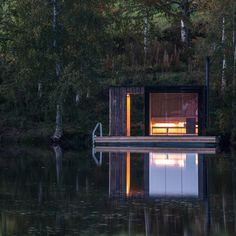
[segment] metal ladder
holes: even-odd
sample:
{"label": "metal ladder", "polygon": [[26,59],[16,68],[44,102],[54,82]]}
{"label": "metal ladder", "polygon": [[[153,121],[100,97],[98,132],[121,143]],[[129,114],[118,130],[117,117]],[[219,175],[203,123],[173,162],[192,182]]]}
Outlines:
{"label": "metal ladder", "polygon": [[102,125],[99,121],[99,123],[97,123],[92,133],[92,144],[94,148],[95,146],[95,142],[97,135],[96,137],[96,132],[99,127],[100,133],[100,135],[98,136],[102,137],[103,135]]}

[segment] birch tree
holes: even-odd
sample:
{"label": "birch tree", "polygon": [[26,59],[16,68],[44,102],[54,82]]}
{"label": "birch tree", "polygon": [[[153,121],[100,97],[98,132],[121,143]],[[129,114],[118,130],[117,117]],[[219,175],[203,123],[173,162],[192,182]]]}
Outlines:
{"label": "birch tree", "polygon": [[190,45],[190,40],[191,42],[190,35],[190,30],[188,26],[188,25],[190,21],[190,0],[182,0],[180,3],[181,12],[182,14],[180,25],[181,25],[181,41],[187,45],[188,48]]}
{"label": "birch tree", "polygon": [[191,18],[192,14],[197,10],[198,5],[197,1],[191,0],[181,0],[177,1],[173,0],[174,1],[170,1],[170,2],[172,6],[177,5],[180,11],[180,38],[181,42],[185,44],[187,48],[192,46],[191,45],[192,38],[191,31],[191,23],[192,25]]}
{"label": "birch tree", "polygon": [[146,6],[144,9],[144,60],[146,64],[147,56],[148,48],[148,44],[149,28],[149,24],[148,13],[148,9]]}
{"label": "birch tree", "polygon": [[[53,47],[55,51],[56,62],[55,63],[55,70],[57,83],[59,83],[61,78],[62,67],[60,59],[60,51],[58,43],[58,0],[52,0],[53,6]],[[57,97],[56,114],[56,126],[55,131],[53,136],[53,140],[59,140],[61,139],[63,134],[62,123],[62,103],[60,95]]]}
{"label": "birch tree", "polygon": [[221,81],[221,89],[222,93],[224,92],[226,84],[225,78],[226,64],[226,56],[225,49],[226,51],[225,46],[226,41],[225,28],[225,18],[223,15],[222,20],[222,36],[221,38],[223,55],[222,53],[222,64]]}

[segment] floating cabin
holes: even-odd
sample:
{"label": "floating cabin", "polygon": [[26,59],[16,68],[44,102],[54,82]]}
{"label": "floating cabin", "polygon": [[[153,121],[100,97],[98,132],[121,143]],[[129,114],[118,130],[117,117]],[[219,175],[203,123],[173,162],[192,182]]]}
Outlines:
{"label": "floating cabin", "polygon": [[95,146],[136,146],[140,147],[153,146],[165,147],[169,145],[177,147],[204,147],[215,146],[217,141],[216,137],[205,136],[206,132],[208,106],[207,97],[207,88],[204,86],[160,86],[156,87],[111,87],[109,90],[109,136],[105,137],[95,137]]}

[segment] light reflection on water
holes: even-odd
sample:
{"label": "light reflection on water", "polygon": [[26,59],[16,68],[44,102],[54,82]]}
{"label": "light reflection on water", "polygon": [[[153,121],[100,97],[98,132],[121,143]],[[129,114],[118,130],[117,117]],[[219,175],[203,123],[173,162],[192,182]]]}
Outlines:
{"label": "light reflection on water", "polygon": [[150,153],[149,159],[149,196],[165,196],[188,197],[199,197],[199,187],[201,191],[202,190],[201,186],[198,186],[199,171],[198,170],[198,155],[195,153]]}
{"label": "light reflection on water", "polygon": [[103,155],[103,161],[101,166],[96,165],[89,151],[65,151],[58,146],[48,149],[43,149],[36,147],[8,147],[0,150],[0,235],[116,235],[236,235],[236,165],[235,154],[218,154],[212,155],[206,154],[173,152],[129,153],[111,153]]}

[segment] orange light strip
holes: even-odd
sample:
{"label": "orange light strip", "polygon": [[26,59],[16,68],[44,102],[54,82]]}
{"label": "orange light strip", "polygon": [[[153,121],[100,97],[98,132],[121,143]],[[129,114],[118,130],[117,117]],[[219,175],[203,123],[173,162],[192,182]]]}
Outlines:
{"label": "orange light strip", "polygon": [[167,134],[169,135],[174,134],[172,135],[177,134],[186,134],[186,128],[159,128],[153,127],[152,132],[152,134]]}
{"label": "orange light strip", "polygon": [[127,104],[127,136],[130,136],[131,134],[131,129],[130,127],[131,123],[130,125],[131,121],[131,101],[130,94],[127,94],[126,100]]}
{"label": "orange light strip", "polygon": [[127,152],[126,163],[126,195],[129,196],[130,194],[130,152]]}
{"label": "orange light strip", "polygon": [[184,127],[185,125],[185,123],[183,122],[178,122],[176,123],[155,123],[151,125],[154,127],[159,127],[157,128],[165,127],[163,128],[169,127],[167,128],[171,127],[170,128],[174,127],[172,128],[179,127]]}

